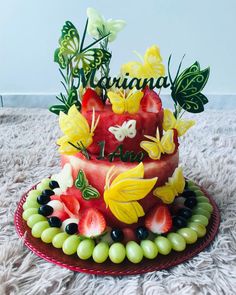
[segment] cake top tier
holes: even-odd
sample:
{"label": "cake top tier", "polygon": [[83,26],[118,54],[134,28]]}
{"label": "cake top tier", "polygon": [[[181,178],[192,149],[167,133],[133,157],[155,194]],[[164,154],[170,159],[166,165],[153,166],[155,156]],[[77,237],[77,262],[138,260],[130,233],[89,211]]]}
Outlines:
{"label": "cake top tier", "polygon": [[[109,48],[109,43],[115,40],[119,31],[125,27],[125,20],[107,20],[94,9],[90,8],[87,11],[87,21],[82,35],[70,21],[66,21],[62,29],[59,45],[54,54],[54,60],[59,66],[59,70],[62,76],[61,82],[65,89],[65,93],[61,93],[57,97],[61,104],[52,106],[50,110],[59,116],[59,125],[64,134],[57,142],[60,147],[59,150],[62,154],[75,155],[79,152],[89,158],[89,153],[102,158],[107,155],[109,160],[114,160],[113,154],[120,153],[120,160],[141,162],[145,156],[157,161],[164,153],[171,154],[179,147],[177,137],[183,135],[195,122],[191,120],[183,120],[182,116],[185,111],[195,113],[202,112],[208,99],[201,93],[209,77],[209,68],[202,69],[197,61],[181,72],[182,59],[174,77],[172,77],[170,68],[171,56],[169,57],[167,75],[165,75],[165,68],[158,46],[154,45],[148,48],[143,56],[137,53],[140,60],[122,64],[119,75],[115,77],[110,77],[110,65],[112,54]],[[171,110],[163,110],[160,95],[161,89],[170,87],[174,108],[173,114]],[[88,36],[93,37],[93,41],[87,42]]]}

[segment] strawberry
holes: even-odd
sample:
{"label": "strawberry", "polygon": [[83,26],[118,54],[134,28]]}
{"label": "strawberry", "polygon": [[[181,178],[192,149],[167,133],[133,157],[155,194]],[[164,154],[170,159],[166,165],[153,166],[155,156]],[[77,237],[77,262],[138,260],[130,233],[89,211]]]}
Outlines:
{"label": "strawberry", "polygon": [[78,218],[79,216],[80,204],[76,197],[75,197],[71,195],[61,195],[60,198],[61,202],[63,203],[65,212],[72,218]]}
{"label": "strawberry", "polygon": [[157,113],[161,111],[162,109],[162,104],[161,100],[159,96],[154,90],[150,90],[148,86],[146,86],[143,91],[144,93],[143,97],[141,101],[141,109],[146,112]]}
{"label": "strawberry", "polygon": [[96,92],[96,91],[90,88],[87,88],[82,98],[82,110],[85,111],[92,111],[94,107],[95,111],[102,111],[104,108],[104,106],[102,102],[101,98]]}
{"label": "strawberry", "polygon": [[148,229],[152,232],[158,234],[165,233],[169,231],[171,229],[172,225],[172,220],[170,212],[167,206],[165,205],[158,205],[152,209],[148,214],[145,219],[145,224]]}
{"label": "strawberry", "polygon": [[103,233],[106,228],[106,222],[104,217],[100,211],[94,208],[89,208],[85,210],[80,219],[78,227],[79,229],[79,233],[87,237],[92,237],[97,236]]}

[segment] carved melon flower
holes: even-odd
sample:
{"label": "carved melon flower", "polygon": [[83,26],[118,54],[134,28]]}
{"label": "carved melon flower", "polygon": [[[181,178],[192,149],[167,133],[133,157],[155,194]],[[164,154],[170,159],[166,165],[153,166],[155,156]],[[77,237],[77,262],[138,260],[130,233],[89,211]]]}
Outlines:
{"label": "carved melon flower", "polygon": [[114,20],[110,19],[106,20],[103,16],[101,16],[97,10],[93,8],[89,8],[87,9],[88,23],[88,33],[93,37],[97,39],[108,34],[110,34],[107,41],[111,42],[115,40],[118,32],[122,30],[126,24],[127,23],[123,20]]}

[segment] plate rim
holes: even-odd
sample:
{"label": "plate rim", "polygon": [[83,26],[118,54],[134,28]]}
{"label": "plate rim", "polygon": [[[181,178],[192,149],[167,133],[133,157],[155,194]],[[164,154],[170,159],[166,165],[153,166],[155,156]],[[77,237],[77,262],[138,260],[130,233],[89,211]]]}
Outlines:
{"label": "plate rim", "polygon": [[[99,264],[91,261],[91,259],[85,261],[76,256],[78,263],[78,265],[73,265],[70,263],[66,263],[59,257],[64,257],[64,260],[68,260],[75,255],[71,256],[65,255],[62,251],[62,249],[56,249],[51,244],[47,244],[36,238],[31,235],[31,229],[27,226],[26,221],[22,219],[23,205],[29,192],[36,188],[37,184],[36,184],[23,194],[19,202],[14,215],[14,222],[17,233],[22,240],[25,246],[38,256],[49,262],[68,269],[72,271],[105,276],[105,275],[118,276],[137,275],[160,270],[168,269],[189,260],[198,254],[210,245],[210,244],[214,239],[218,231],[220,223],[220,213],[217,204],[207,191],[200,186],[199,187],[205,194],[213,207],[213,211],[207,227],[207,234],[202,238],[198,238],[197,242],[191,245],[187,244],[185,251],[177,252],[172,249],[171,253],[175,253],[175,260],[168,259],[168,255],[164,256],[160,254],[154,260],[149,260],[145,258],[138,264],[133,264],[126,259],[126,263],[115,264],[108,260],[106,262]],[[49,255],[40,249],[40,243],[43,243],[43,248],[48,250],[48,252],[58,252],[59,259],[55,259],[52,255]],[[161,257],[167,261],[158,265],[158,257]],[[85,267],[80,266],[79,262],[81,262]],[[104,265],[108,269],[102,269]],[[189,249],[190,246],[193,249]]]}

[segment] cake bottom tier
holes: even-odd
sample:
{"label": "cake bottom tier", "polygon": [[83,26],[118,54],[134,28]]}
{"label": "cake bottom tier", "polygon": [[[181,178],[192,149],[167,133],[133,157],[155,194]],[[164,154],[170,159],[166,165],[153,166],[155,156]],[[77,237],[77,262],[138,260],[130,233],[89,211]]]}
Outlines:
{"label": "cake bottom tier", "polygon": [[[74,186],[73,186],[67,190],[66,194],[75,196],[79,201],[82,209],[90,208],[91,207],[99,209],[103,214],[106,220],[108,226],[121,228],[130,227],[134,228],[142,224],[143,224],[143,218],[139,218],[138,223],[129,225],[119,221],[106,206],[103,198],[105,182],[107,173],[112,166],[116,166],[116,172],[117,174],[133,168],[139,163],[122,162],[118,161],[111,162],[103,160],[97,160],[96,158],[86,159],[82,154],[78,154],[75,156],[71,156],[63,155],[61,159],[62,167],[68,162],[72,167],[72,175],[74,180],[76,180],[79,170],[83,170],[90,185],[91,185],[99,191],[100,195],[98,199],[85,200],[82,196],[81,191]],[[158,177],[158,179],[155,187],[164,185],[164,184],[173,173],[178,165],[179,159],[178,151],[171,155],[165,155],[159,160],[149,160],[143,161],[144,167],[144,178],[149,178]],[[139,201],[143,208],[146,214],[152,207],[161,202],[159,198],[155,197],[151,191],[145,198]]]}

